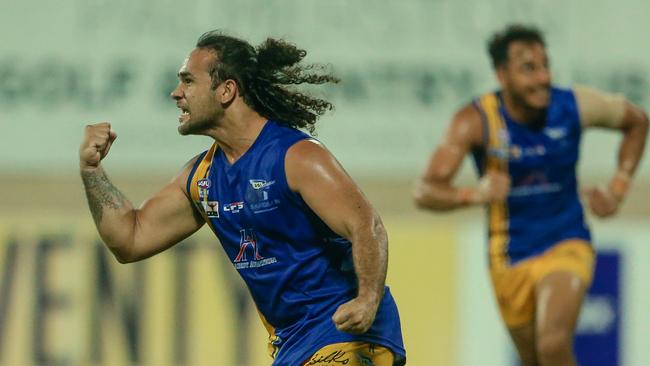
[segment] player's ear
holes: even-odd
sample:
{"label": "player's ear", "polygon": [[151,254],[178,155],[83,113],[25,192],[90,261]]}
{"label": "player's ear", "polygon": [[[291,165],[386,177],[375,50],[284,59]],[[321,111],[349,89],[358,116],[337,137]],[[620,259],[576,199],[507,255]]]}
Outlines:
{"label": "player's ear", "polygon": [[502,86],[505,85],[507,78],[507,64],[502,64],[504,65],[500,65],[495,68],[495,73],[498,81]]}
{"label": "player's ear", "polygon": [[227,79],[218,86],[217,93],[217,98],[221,104],[228,104],[232,102],[236,97],[238,93],[238,86],[236,82],[232,79]]}

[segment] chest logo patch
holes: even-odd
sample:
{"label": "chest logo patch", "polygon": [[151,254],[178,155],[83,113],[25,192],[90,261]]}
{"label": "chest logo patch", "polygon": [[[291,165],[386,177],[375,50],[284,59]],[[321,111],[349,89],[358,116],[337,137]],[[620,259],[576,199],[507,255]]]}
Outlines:
{"label": "chest logo patch", "polygon": [[240,248],[237,255],[233,261],[235,268],[239,270],[241,269],[256,268],[265,266],[271,264],[276,263],[277,261],[276,257],[266,258],[260,254],[261,246],[253,229],[240,229]]}
{"label": "chest logo patch", "polygon": [[567,135],[567,130],[564,128],[554,128],[548,127],[544,129],[544,134],[545,134],[549,137],[554,140],[557,140],[563,138]]}
{"label": "chest logo patch", "polygon": [[243,209],[244,205],[244,201],[238,201],[240,202],[235,202],[227,204],[224,204],[223,208],[224,212],[238,213],[239,211]]}
{"label": "chest logo patch", "polygon": [[251,185],[253,189],[258,190],[268,187],[275,183],[274,179],[273,181],[268,181],[260,179],[250,179],[249,182]]}
{"label": "chest logo patch", "polygon": [[200,201],[203,208],[205,212],[207,217],[212,218],[219,218],[219,202],[217,201]]}
{"label": "chest logo patch", "polygon": [[198,190],[199,192],[199,196],[201,199],[205,199],[207,197],[209,188],[211,187],[211,182],[208,178],[204,178],[197,181]]}

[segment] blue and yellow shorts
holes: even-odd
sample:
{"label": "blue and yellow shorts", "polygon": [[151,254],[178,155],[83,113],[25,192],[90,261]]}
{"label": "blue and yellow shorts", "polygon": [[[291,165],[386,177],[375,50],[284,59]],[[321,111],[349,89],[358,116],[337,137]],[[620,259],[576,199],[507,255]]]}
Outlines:
{"label": "blue and yellow shorts", "polygon": [[501,268],[491,268],[490,271],[493,287],[502,318],[508,327],[512,328],[524,325],[533,321],[535,312],[535,286],[547,275],[554,272],[574,272],[588,287],[592,280],[595,261],[595,254],[590,244],[583,240],[568,240],[556,244],[540,255],[524,260],[514,265]]}
{"label": "blue and yellow shorts", "polygon": [[302,366],[318,366],[335,365],[358,366],[395,366],[395,356],[388,348],[364,342],[345,342],[328,345],[320,349],[305,362]]}

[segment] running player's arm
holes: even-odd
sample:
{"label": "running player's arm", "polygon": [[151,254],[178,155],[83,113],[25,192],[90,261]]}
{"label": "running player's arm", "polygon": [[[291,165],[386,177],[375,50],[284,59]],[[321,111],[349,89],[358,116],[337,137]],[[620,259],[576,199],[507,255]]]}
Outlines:
{"label": "running player's arm", "polygon": [[480,114],[473,104],[469,104],[459,110],[453,118],[446,134],[433,153],[422,177],[417,181],[413,196],[418,207],[433,210],[448,210],[460,207],[488,202],[503,198],[509,187],[509,180],[506,176],[496,173],[488,173],[484,176],[476,187],[457,187],[453,185],[453,181],[465,157],[472,148],[483,146],[483,127]]}
{"label": "running player's arm", "polygon": [[608,186],[610,190],[619,201],[624,197],[644,151],[648,130],[648,118],[646,113],[639,107],[628,101],[621,94],[609,94],[596,89],[577,85],[574,89],[580,115],[582,127],[596,127],[619,130],[623,135],[618,151],[618,160],[617,169]]}
{"label": "running player's arm", "polygon": [[110,129],[110,123],[87,125],[80,151],[80,171],[90,210],[99,233],[105,244],[121,263],[133,262],[149,257],[166,249],[179,242],[196,231],[203,225],[203,221],[192,205],[185,189],[185,182],[196,158],[187,163],[178,175],[139,208],[134,208],[133,204],[111,183],[99,161],[104,158],[116,136]]}
{"label": "running player's arm", "polygon": [[379,216],[359,188],[332,155],[319,143],[313,140],[304,140],[295,144],[288,150],[285,161],[287,181],[291,190],[298,193],[310,208],[335,232],[352,242],[352,251],[355,272],[358,280],[358,293],[356,298],[338,308],[332,319],[339,330],[354,333],[364,333],[372,324],[379,304],[383,296],[387,266],[388,249],[386,232]]}

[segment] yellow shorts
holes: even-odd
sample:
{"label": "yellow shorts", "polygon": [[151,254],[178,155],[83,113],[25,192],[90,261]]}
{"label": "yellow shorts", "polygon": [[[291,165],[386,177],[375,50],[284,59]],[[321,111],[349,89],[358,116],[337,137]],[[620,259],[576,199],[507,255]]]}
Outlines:
{"label": "yellow shorts", "polygon": [[491,268],[490,271],[493,287],[502,317],[509,328],[525,325],[533,320],[535,312],[535,288],[538,282],[550,273],[564,271],[575,273],[588,287],[592,280],[595,261],[595,253],[587,241],[574,239],[561,242],[553,246],[543,253],[520,262],[510,267],[500,268]]}
{"label": "yellow shorts", "polygon": [[394,355],[390,350],[384,347],[364,342],[346,342],[328,345],[322,348],[312,355],[308,361],[303,364],[303,366],[320,366],[335,365],[358,366],[394,366]]}

